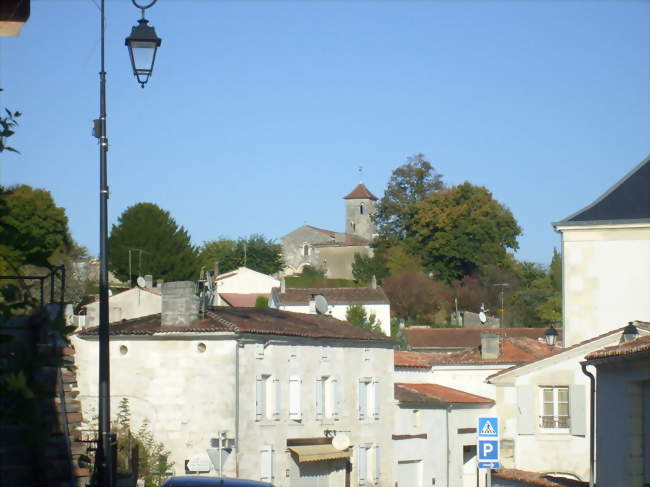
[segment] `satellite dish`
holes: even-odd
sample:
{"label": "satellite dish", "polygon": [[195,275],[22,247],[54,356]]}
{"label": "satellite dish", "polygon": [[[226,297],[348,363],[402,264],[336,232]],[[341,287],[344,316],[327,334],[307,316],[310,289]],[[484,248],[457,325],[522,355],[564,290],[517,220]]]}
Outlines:
{"label": "satellite dish", "polygon": [[146,286],[146,282],[144,278],[141,276],[139,276],[136,281],[137,285],[141,288],[143,288]]}
{"label": "satellite dish", "polygon": [[323,314],[327,314],[328,310],[328,304],[326,298],[322,295],[318,295],[314,297],[315,301],[315,307],[318,313]]}
{"label": "satellite dish", "polygon": [[481,324],[485,324],[487,320],[486,314],[482,311],[480,311],[478,315],[479,319],[481,323]]}
{"label": "satellite dish", "polygon": [[332,446],[336,449],[340,451],[346,450],[350,445],[350,440],[348,436],[344,434],[338,434],[333,438],[332,442]]}

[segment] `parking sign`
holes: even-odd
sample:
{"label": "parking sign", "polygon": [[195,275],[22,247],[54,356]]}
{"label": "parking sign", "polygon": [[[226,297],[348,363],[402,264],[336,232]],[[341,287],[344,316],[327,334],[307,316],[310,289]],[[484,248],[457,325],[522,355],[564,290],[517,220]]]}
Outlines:
{"label": "parking sign", "polygon": [[498,417],[479,417],[477,424],[477,437],[478,468],[499,468],[500,464],[499,451],[499,422]]}

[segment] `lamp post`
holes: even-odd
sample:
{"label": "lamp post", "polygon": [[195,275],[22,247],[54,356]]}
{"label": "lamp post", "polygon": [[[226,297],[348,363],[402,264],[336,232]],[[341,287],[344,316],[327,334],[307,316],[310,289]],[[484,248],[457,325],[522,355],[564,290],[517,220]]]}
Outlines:
{"label": "lamp post", "polygon": [[546,331],[545,330],[544,337],[546,342],[550,347],[554,347],[557,341],[558,332],[557,331],[552,324]]}
{"label": "lamp post", "polygon": [[623,341],[625,342],[629,342],[634,340],[638,338],[639,334],[638,330],[634,324],[634,322],[629,322],[627,326],[624,328],[623,333]]}
{"label": "lamp post", "polygon": [[[110,371],[109,348],[108,270],[107,206],[109,194],[107,179],[107,159],[108,143],[106,125],[106,83],[105,60],[105,0],[100,0],[100,70],[99,74],[100,84],[100,111],[99,118],[93,121],[93,135],[99,140],[100,160],[100,261],[99,278],[99,402],[98,406],[99,422],[99,430],[98,447],[95,461],[97,469],[97,482],[100,487],[113,487],[114,483],[113,474],[113,464],[110,429]],[[147,74],[143,81],[138,75],[138,80],[143,87],[153,70],[153,57]],[[153,0],[148,6],[142,7],[132,0],[133,4],[142,10],[144,23],[145,27],[144,10],[154,4],[158,0]],[[131,53],[132,63],[134,58],[132,48],[142,48],[137,38],[135,45],[128,47]],[[159,38],[156,47],[160,45]]]}
{"label": "lamp post", "polygon": [[157,36],[154,28],[148,25],[148,20],[144,17],[145,10],[155,4],[157,0],[153,0],[147,6],[141,6],[137,4],[135,0],[132,0],[133,4],[142,10],[142,17],[138,22],[139,25],[132,28],[131,35],[125,39],[125,45],[128,46],[133,72],[143,89],[153,71],[157,49],[161,44],[161,39]]}

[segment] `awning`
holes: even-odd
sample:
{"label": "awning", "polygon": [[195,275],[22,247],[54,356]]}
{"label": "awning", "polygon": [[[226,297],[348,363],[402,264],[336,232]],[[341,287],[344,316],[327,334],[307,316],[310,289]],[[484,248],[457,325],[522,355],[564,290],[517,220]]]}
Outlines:
{"label": "awning", "polygon": [[335,448],[330,444],[324,444],[320,445],[289,446],[289,450],[296,454],[297,454],[299,463],[347,458],[351,456],[349,449],[342,451]]}

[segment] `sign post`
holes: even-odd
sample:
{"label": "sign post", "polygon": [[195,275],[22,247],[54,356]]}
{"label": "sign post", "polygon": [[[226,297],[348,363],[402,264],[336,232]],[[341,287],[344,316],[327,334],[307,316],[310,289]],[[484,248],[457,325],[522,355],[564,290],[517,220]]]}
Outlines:
{"label": "sign post", "polygon": [[499,421],[498,417],[479,417],[477,427],[477,449],[478,461],[477,465],[479,469],[493,469],[500,468],[499,443]]}

